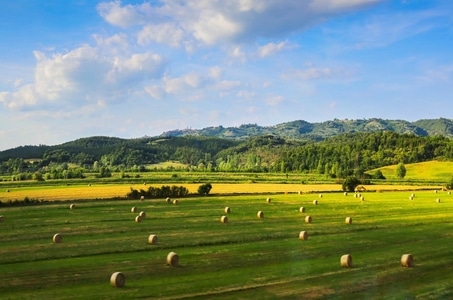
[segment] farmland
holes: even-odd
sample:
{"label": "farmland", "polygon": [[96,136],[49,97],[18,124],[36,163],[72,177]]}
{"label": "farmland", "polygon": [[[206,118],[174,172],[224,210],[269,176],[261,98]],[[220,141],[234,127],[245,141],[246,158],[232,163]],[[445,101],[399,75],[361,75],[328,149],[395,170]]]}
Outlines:
{"label": "farmland", "polygon": [[[398,191],[364,192],[364,202],[350,194],[346,196],[339,192],[323,192],[319,198],[316,186],[299,194],[302,184],[291,190],[285,189],[269,193],[269,187],[261,186],[260,193],[222,195],[221,190],[208,197],[194,197],[179,199],[179,205],[168,204],[164,199],[143,200],[103,200],[50,202],[41,205],[0,207],[3,220],[0,224],[0,270],[2,277],[0,288],[2,299],[121,299],[146,298],[177,299],[181,298],[218,299],[258,298],[263,299],[342,299],[347,298],[366,299],[453,298],[453,284],[450,279],[453,263],[451,254],[453,195],[443,191],[417,190],[413,200],[408,200],[413,191]],[[125,288],[114,288],[109,283],[110,275],[118,270],[126,276]],[[67,189],[81,198],[82,189],[96,189],[95,185],[91,186],[60,187],[54,189],[54,194]],[[415,266],[411,268],[400,267],[400,257],[408,252],[414,256]],[[173,251],[179,255],[179,266],[171,267],[166,264],[166,255]],[[340,257],[349,253],[353,259],[353,268],[341,268]],[[32,186],[0,193],[3,198],[28,188],[28,197],[33,197],[30,192],[40,188]],[[131,213],[131,206],[146,212],[147,217],[139,223],[133,221],[137,213]],[[227,223],[219,222],[226,206],[231,208]],[[156,245],[147,244],[150,233],[159,237]],[[62,243],[52,243],[54,233],[60,233],[63,238]],[[298,238],[301,230],[308,232],[308,239],[303,241]],[[304,223],[306,215],[312,216],[312,223]],[[257,211],[264,211],[264,219],[257,218]],[[345,224],[345,217],[352,217],[352,224]],[[67,200],[72,198],[61,195],[54,199]],[[338,191],[340,187],[334,185],[328,188]],[[69,209],[70,203],[75,203],[75,209]],[[112,190],[115,185],[104,185]],[[124,193],[130,188],[123,185]],[[267,197],[273,200],[269,203],[265,202]],[[305,206],[305,213],[298,209]],[[242,191],[237,185],[234,191]],[[225,185],[225,190],[234,189]]]}

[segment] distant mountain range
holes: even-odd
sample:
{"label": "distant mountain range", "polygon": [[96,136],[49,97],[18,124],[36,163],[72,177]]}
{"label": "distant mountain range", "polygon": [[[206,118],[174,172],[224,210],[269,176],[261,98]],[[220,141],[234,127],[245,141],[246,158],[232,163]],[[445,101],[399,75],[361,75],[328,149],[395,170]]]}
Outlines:
{"label": "distant mountain range", "polygon": [[311,123],[306,121],[300,120],[282,123],[272,126],[262,126],[255,124],[245,124],[238,127],[225,127],[221,126],[209,127],[202,129],[192,129],[174,130],[165,132],[160,136],[165,137],[192,136],[205,136],[235,139],[246,139],[250,137],[262,135],[273,135],[286,138],[299,139],[320,140],[345,133],[364,132],[389,131],[401,134],[413,134],[419,136],[427,136],[440,135],[448,137],[453,137],[453,120],[444,118],[434,119],[424,119],[413,122],[402,120],[388,120],[376,118],[370,119],[346,119],[342,120],[336,119],[318,123]]}

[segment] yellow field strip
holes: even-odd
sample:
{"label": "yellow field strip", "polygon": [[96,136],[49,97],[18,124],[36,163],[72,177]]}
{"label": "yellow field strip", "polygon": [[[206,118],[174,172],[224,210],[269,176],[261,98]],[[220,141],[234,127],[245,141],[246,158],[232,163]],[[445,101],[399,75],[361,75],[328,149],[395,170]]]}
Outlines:
{"label": "yellow field strip", "polygon": [[[0,191],[0,201],[21,200],[25,198],[50,201],[63,200],[77,200],[125,198],[131,187],[138,190],[142,189],[147,190],[149,186],[160,187],[165,184],[135,185],[123,184],[101,184],[88,186],[89,185],[58,186],[26,187],[13,188]],[[211,194],[259,194],[268,193],[272,194],[279,193],[301,193],[324,192],[341,192],[341,185],[337,184],[263,184],[257,183],[235,184],[213,183],[212,186]],[[365,187],[371,191],[394,191],[436,189],[441,189],[441,186],[424,186],[402,185],[374,185]],[[196,193],[200,184],[174,184],[184,186],[188,189],[190,193]]]}

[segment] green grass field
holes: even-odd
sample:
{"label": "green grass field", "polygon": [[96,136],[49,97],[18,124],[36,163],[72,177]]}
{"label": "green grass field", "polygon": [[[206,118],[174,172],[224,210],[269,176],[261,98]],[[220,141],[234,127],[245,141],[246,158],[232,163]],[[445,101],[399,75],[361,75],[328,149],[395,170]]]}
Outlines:
{"label": "green grass field", "polygon": [[[20,207],[0,207],[3,220],[0,224],[0,273],[2,277],[0,284],[1,299],[179,299],[183,298],[210,299],[450,299],[453,295],[451,276],[453,269],[452,243],[453,233],[453,196],[445,192],[417,191],[414,200],[409,200],[410,192],[364,193],[365,201],[338,193],[324,193],[322,199],[316,194],[271,195],[272,203],[266,203],[266,195],[217,196],[181,199],[178,205],[169,204],[162,200],[129,200],[77,201],[75,209],[69,209],[70,202]],[[122,288],[112,287],[109,282],[111,274],[117,271],[123,272],[126,277],[126,285]],[[180,265],[176,267],[166,266],[166,256],[171,250],[179,254]],[[416,261],[413,268],[400,267],[400,257],[410,252]],[[351,253],[353,260],[353,268],[341,268],[340,256]],[[137,214],[130,212],[133,206],[147,213],[147,218],[138,224],[133,220]],[[220,220],[226,206],[230,207],[229,222],[223,225]],[[158,235],[158,243],[152,246],[146,242],[150,234]],[[52,243],[54,233],[63,234],[62,243]],[[301,230],[308,232],[308,240],[299,240],[298,235]],[[306,215],[312,216],[312,224],[303,222]],[[345,224],[345,217],[353,217],[352,225]],[[264,211],[264,219],[259,219],[256,215],[259,210]],[[298,211],[301,206],[305,207],[305,214]],[[315,199],[319,201],[318,205],[312,204]]]}

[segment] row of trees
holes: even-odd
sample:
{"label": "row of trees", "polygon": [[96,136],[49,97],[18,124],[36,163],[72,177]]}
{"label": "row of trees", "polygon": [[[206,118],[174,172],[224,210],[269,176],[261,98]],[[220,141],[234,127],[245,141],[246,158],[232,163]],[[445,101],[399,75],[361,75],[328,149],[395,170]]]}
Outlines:
{"label": "row of trees", "polygon": [[[318,142],[286,140],[278,137],[270,136],[255,137],[241,142],[215,138],[199,138],[193,137],[139,140],[125,144],[121,140],[117,141],[101,140],[105,147],[92,149],[74,145],[63,149],[47,148],[42,157],[32,160],[24,158],[11,158],[0,162],[0,175],[32,174],[40,173],[44,179],[75,178],[83,178],[83,172],[95,172],[100,177],[108,177],[113,172],[134,171],[138,172],[149,171],[145,166],[149,164],[171,160],[180,162],[186,165],[186,170],[195,171],[216,171],[277,172],[284,173],[295,172],[323,174],[333,178],[345,178],[352,175],[362,177],[365,171],[388,165],[413,163],[437,159],[453,160],[453,141],[443,136],[429,137],[421,137],[413,135],[403,135],[390,132],[378,132],[376,133],[364,133],[346,134]],[[84,145],[89,142],[84,140]]]}

